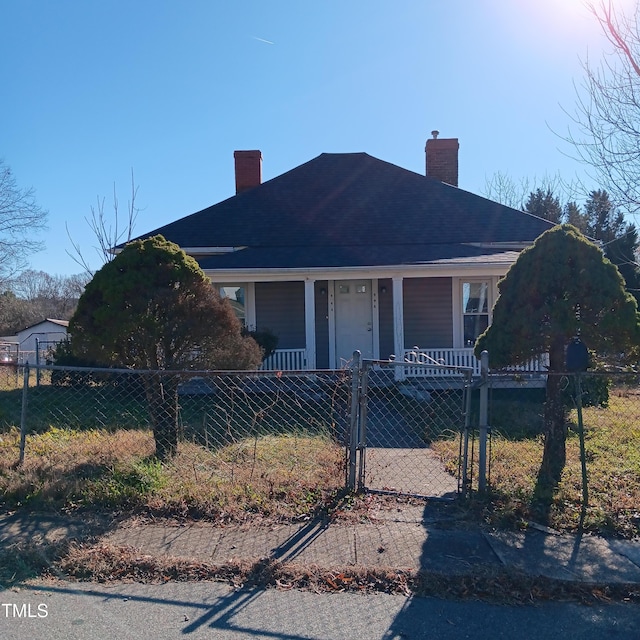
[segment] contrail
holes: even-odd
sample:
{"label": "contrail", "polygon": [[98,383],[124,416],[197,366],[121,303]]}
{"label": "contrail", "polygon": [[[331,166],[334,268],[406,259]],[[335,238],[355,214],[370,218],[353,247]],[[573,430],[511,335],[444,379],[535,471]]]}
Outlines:
{"label": "contrail", "polygon": [[255,40],[268,44],[272,45],[276,44],[273,42],[259,37],[253,36],[252,36]]}

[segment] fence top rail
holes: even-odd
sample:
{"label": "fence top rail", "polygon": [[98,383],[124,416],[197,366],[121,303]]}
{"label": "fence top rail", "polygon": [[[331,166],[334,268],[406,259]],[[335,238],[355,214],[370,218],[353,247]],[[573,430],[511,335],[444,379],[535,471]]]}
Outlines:
{"label": "fence top rail", "polygon": [[303,376],[341,374],[348,373],[349,369],[317,370],[257,370],[211,370],[162,369],[156,370],[121,368],[89,367],[52,365],[45,364],[25,363],[24,367],[36,370],[79,372],[88,373],[92,372],[112,374],[153,375],[161,374],[166,375],[174,374],[192,377],[212,375],[241,375],[246,376],[251,375],[261,377],[279,377],[278,374],[289,377],[293,375],[299,375]]}

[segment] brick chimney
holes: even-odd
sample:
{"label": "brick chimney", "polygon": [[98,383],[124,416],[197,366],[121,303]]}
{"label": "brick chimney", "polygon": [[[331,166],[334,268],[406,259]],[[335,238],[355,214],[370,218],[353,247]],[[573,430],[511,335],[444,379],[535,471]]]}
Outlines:
{"label": "brick chimney", "polygon": [[260,150],[234,150],[235,169],[236,195],[261,184],[262,180],[262,155]]}
{"label": "brick chimney", "polygon": [[427,140],[425,149],[426,155],[426,175],[451,185],[458,187],[458,157],[459,143],[457,138],[449,139],[438,139],[439,131],[435,130],[432,133],[432,138]]}

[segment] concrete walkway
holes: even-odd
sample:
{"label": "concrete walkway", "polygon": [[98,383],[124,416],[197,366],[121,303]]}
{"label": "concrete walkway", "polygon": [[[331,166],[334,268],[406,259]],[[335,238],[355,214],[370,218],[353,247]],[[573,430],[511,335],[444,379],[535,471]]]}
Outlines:
{"label": "concrete walkway", "polygon": [[393,448],[367,447],[366,454],[366,463],[365,486],[371,490],[388,490],[408,495],[414,495],[432,498],[453,498],[457,495],[458,487],[458,479],[445,470],[444,466],[437,454],[427,447],[419,448]]}

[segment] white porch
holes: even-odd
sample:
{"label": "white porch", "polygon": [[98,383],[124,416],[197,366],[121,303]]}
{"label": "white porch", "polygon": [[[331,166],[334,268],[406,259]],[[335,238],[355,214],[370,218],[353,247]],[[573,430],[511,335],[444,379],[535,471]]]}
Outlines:
{"label": "white porch", "polygon": [[[351,272],[325,272],[314,274],[261,274],[260,279],[220,278],[216,284],[227,296],[234,295],[232,302],[245,326],[271,330],[280,340],[279,348],[261,365],[263,370],[310,371],[320,369],[336,370],[349,365],[354,349],[359,350],[365,359],[385,360],[394,354],[397,362],[416,349],[409,345],[420,345],[419,353],[429,362],[472,369],[479,376],[479,362],[475,359],[471,345],[491,321],[491,309],[497,293],[497,283],[505,266],[500,265],[483,266],[482,275],[467,266],[427,272],[422,268],[400,275],[391,271],[361,269]],[[407,367],[405,376],[444,375],[439,367]],[[445,346],[428,348],[421,346],[428,343]]]}
{"label": "white porch", "polygon": [[[418,349],[403,349],[402,360],[407,363],[403,369],[405,377],[422,377],[449,376],[451,372],[441,366],[468,368],[472,369],[474,377],[480,376],[480,362],[475,356],[472,348],[450,348]],[[307,354],[305,349],[279,349],[263,362],[261,369],[270,371],[307,370]],[[547,371],[548,358],[545,356],[532,359],[524,365],[511,367],[506,370],[505,375],[512,376],[525,372],[543,375]],[[417,366],[411,366],[415,362]],[[435,365],[430,368],[429,364]]]}

